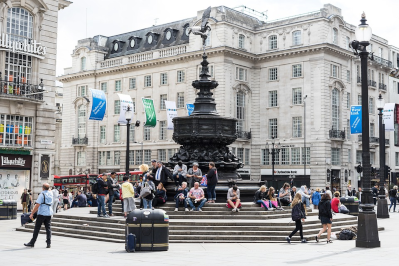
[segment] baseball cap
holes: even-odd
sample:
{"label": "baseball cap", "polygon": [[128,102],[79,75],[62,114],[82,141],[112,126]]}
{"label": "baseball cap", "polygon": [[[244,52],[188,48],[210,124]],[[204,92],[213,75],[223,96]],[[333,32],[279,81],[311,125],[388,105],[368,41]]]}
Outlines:
{"label": "baseball cap", "polygon": [[152,160],[150,161],[152,162],[158,162],[154,159]]}

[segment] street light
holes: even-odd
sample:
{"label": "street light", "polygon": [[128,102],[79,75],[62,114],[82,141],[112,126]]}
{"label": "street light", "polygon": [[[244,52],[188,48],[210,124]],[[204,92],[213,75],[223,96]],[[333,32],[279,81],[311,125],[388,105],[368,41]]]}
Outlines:
{"label": "street light", "polygon": [[269,145],[273,146],[272,147],[271,150],[272,151],[268,153],[272,155],[272,181],[274,181],[274,169],[276,154],[278,157],[280,150],[280,143],[276,144],[275,143],[275,138],[273,135],[272,140],[273,141],[269,144],[266,141],[266,145],[269,149]]}
{"label": "street light", "polygon": [[306,143],[306,102],[307,96],[306,94],[303,100],[304,108],[304,156],[303,154],[304,162],[304,178],[306,178],[306,168],[307,160]]}
{"label": "street light", "polygon": [[125,113],[125,117],[127,122],[126,126],[127,130],[127,138],[126,145],[127,143],[126,150],[126,160],[125,173],[126,177],[130,178],[129,171],[129,164],[130,158],[129,160],[130,146],[130,121],[132,117],[132,111],[130,107],[128,105]]}
{"label": "street light", "polygon": [[366,23],[366,17],[363,11],[361,22],[355,32],[357,40],[351,42],[351,46],[355,51],[355,55],[359,55],[361,60],[361,78],[362,112],[362,148],[363,170],[363,192],[360,207],[363,211],[359,211],[358,222],[358,236],[356,242],[356,247],[363,247],[367,248],[380,247],[380,243],[378,234],[377,219],[374,210],[373,198],[371,191],[371,172],[369,142],[369,123],[368,92],[368,83],[367,76],[368,72],[367,67],[369,54],[366,48],[369,44],[372,34],[371,28]]}
{"label": "street light", "polygon": [[378,204],[377,209],[377,218],[389,218],[388,204],[385,196],[385,192],[384,185],[386,173],[385,172],[385,126],[383,123],[383,110],[385,103],[382,97],[381,92],[377,101],[377,106],[379,118],[379,135],[380,157],[380,187]]}

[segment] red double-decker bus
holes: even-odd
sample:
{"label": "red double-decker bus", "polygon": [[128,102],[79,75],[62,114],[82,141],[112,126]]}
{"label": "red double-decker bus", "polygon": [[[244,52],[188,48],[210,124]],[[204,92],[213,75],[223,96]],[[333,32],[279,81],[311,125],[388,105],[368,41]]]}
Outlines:
{"label": "red double-decker bus", "polygon": [[[140,179],[140,175],[142,175],[142,172],[140,171],[131,171],[129,172],[130,176],[130,181],[133,182],[139,181],[139,182],[143,181]],[[121,183],[122,181],[123,183],[123,177],[125,176],[125,172],[116,172],[116,180]],[[108,176],[110,176],[110,173],[107,173]]]}
{"label": "red double-decker bus", "polygon": [[58,176],[54,176],[54,186],[58,188],[67,189],[86,188],[90,187],[92,183],[94,183],[98,175],[94,174],[79,174],[81,175],[76,175]]}

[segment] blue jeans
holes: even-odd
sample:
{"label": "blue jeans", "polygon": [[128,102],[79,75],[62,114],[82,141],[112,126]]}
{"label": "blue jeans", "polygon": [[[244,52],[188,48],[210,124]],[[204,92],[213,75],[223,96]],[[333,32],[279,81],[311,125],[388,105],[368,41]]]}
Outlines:
{"label": "blue jeans", "polygon": [[216,201],[216,193],[215,191],[216,185],[210,185],[208,184],[207,188],[208,200],[212,200]]}
{"label": "blue jeans", "polygon": [[109,195],[108,206],[109,215],[112,215],[112,207],[113,199],[115,195]]}
{"label": "blue jeans", "polygon": [[306,197],[302,197],[302,200],[303,204],[306,204],[306,207],[309,207],[310,203],[310,199]]}
{"label": "blue jeans", "polygon": [[390,203],[391,201],[390,205],[389,210],[391,209],[392,205],[394,205],[394,212],[396,208],[396,198],[392,197],[390,197]]}
{"label": "blue jeans", "polygon": [[101,215],[101,210],[103,213],[103,215],[106,215],[105,204],[105,196],[102,196],[98,195],[98,215]]}
{"label": "blue jeans", "polygon": [[185,178],[183,175],[179,174],[174,174],[172,177],[174,181],[176,186],[183,184],[181,183],[187,180]]}
{"label": "blue jeans", "polygon": [[143,199],[143,208],[146,209],[152,209],[152,200],[148,200],[144,198]]}
{"label": "blue jeans", "polygon": [[[180,200],[178,197],[175,201],[176,203],[175,208],[178,208],[180,204]],[[187,208],[187,202],[185,198],[182,202],[183,203],[185,208]]]}
{"label": "blue jeans", "polygon": [[77,201],[73,201],[71,205],[71,208],[76,207],[78,207],[78,202]]}
{"label": "blue jeans", "polygon": [[[186,202],[189,203],[190,207],[194,210],[195,210],[194,200],[190,198],[188,198],[187,197]],[[205,198],[203,199],[202,199],[198,207],[198,209],[202,209],[202,208],[206,202],[208,200]]]}
{"label": "blue jeans", "polygon": [[257,204],[261,204],[261,206],[263,206],[267,211],[268,209],[268,208],[264,202],[265,201],[259,200],[258,199]]}

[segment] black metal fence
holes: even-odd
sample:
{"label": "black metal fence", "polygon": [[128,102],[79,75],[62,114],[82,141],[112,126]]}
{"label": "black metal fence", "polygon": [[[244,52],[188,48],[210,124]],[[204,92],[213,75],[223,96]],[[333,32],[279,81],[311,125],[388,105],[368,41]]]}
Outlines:
{"label": "black metal fence", "polygon": [[73,137],[72,140],[72,145],[87,145],[88,143],[88,139],[87,137],[79,138],[80,137],[76,138]]}
{"label": "black metal fence", "polygon": [[[27,98],[42,101],[43,99],[43,94],[44,92],[42,80],[40,84],[38,85],[34,85],[27,83],[23,82],[23,79],[19,78],[18,77],[14,78],[10,76],[4,79],[0,79],[0,96],[5,95],[9,95]],[[0,77],[1,77],[1,71],[0,73]]]}

